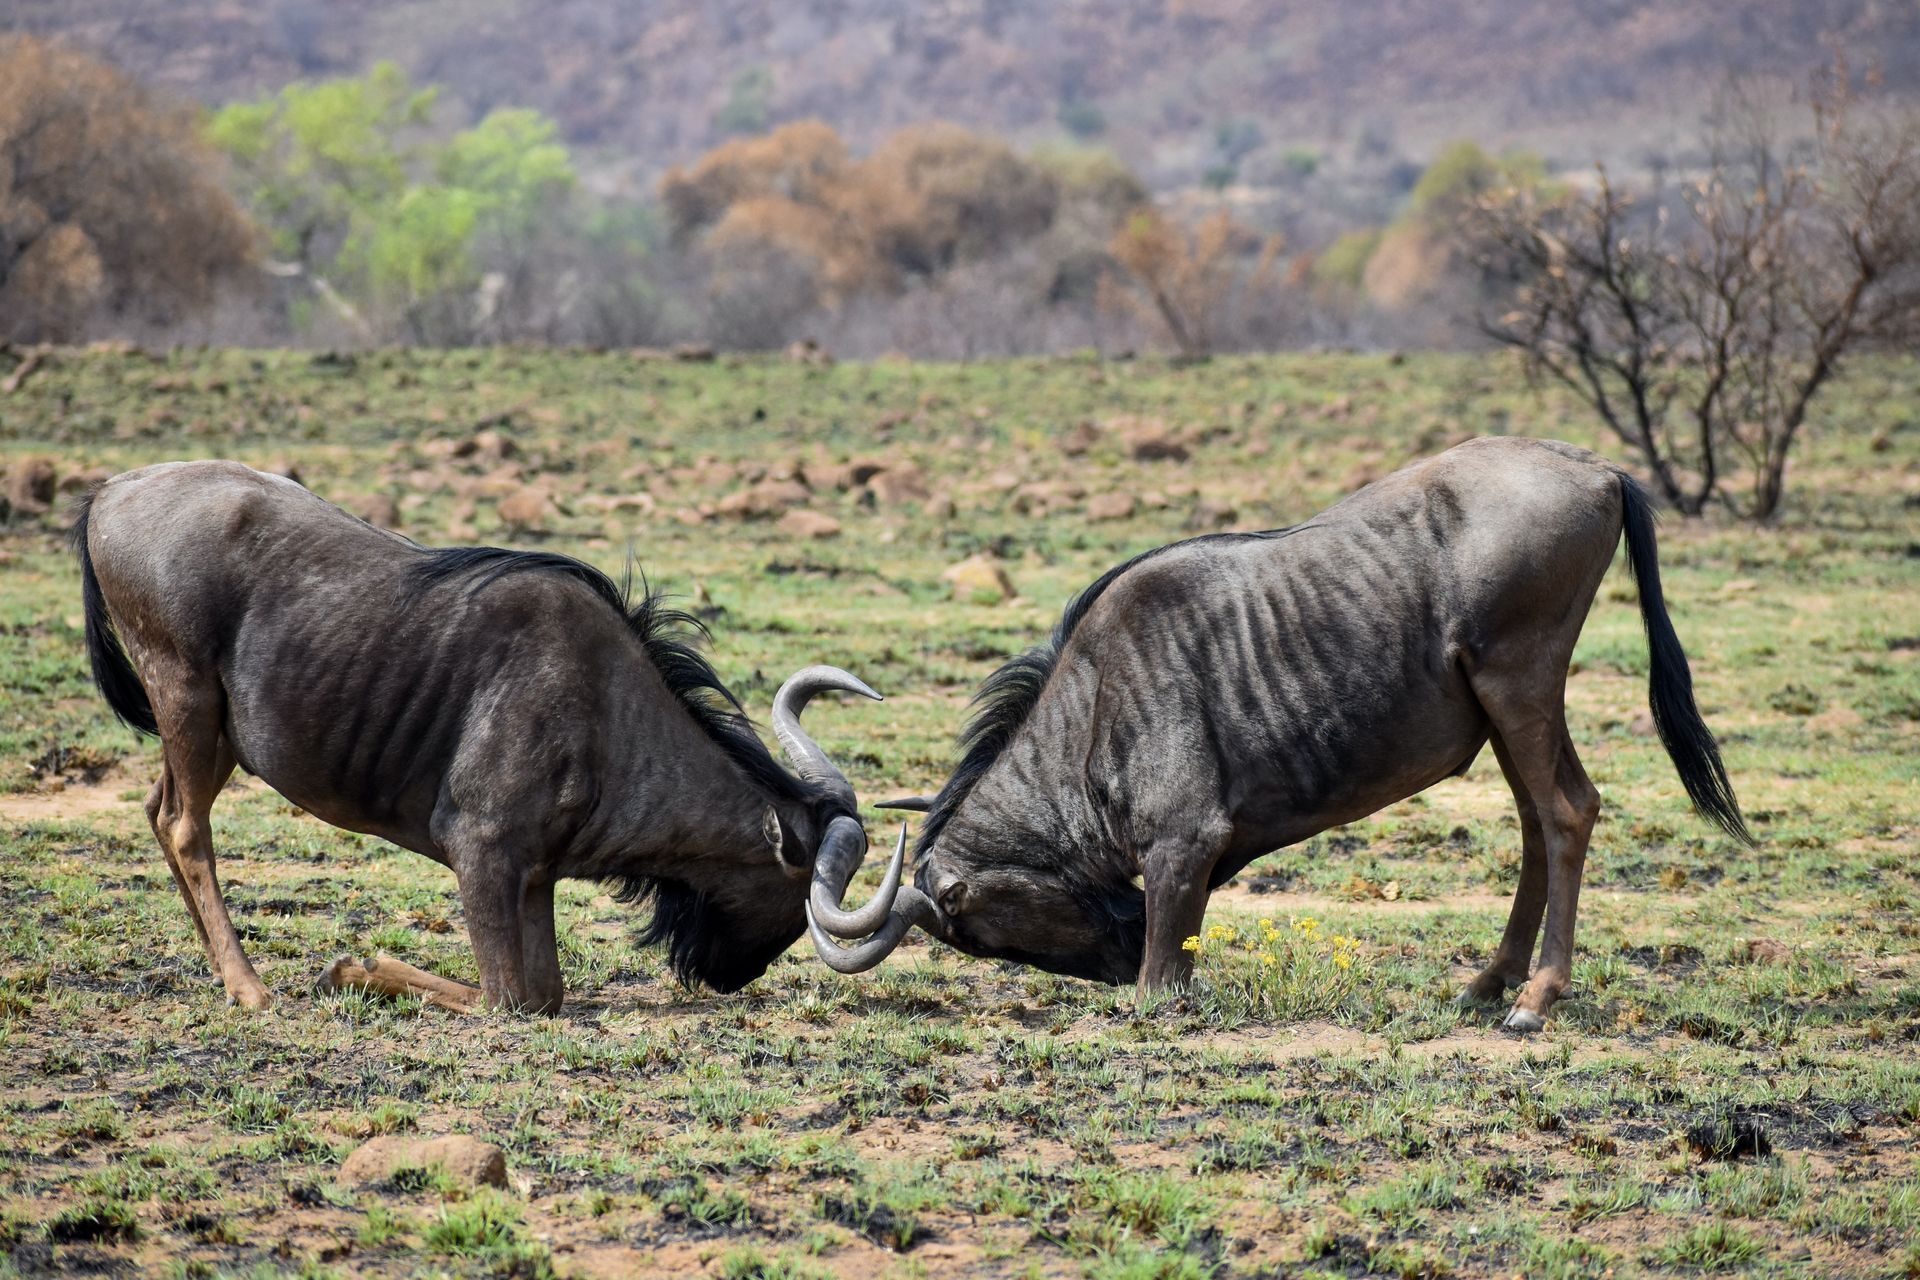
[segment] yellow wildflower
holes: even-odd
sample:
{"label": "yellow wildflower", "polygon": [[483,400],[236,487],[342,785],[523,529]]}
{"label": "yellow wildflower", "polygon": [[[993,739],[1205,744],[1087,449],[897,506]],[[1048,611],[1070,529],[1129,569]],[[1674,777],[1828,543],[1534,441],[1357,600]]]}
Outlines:
{"label": "yellow wildflower", "polygon": [[1182,946],[1185,951],[1197,954],[1201,949],[1202,943],[1199,935],[1193,935],[1188,937],[1183,941]]}

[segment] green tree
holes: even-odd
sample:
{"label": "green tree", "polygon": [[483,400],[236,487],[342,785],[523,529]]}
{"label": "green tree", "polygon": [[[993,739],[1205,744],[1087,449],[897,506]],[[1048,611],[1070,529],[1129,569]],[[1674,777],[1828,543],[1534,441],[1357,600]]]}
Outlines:
{"label": "green tree", "polygon": [[502,272],[510,288],[546,216],[561,205],[575,183],[571,160],[552,123],[531,109],[502,109],[441,143],[430,136],[437,89],[414,87],[397,67],[383,62],[363,78],[291,85],[269,100],[223,108],[209,125],[209,138],[230,156],[245,198],[268,229],[273,247],[339,311],[369,331],[391,323],[415,341],[470,341],[479,322],[471,298],[488,272]]}

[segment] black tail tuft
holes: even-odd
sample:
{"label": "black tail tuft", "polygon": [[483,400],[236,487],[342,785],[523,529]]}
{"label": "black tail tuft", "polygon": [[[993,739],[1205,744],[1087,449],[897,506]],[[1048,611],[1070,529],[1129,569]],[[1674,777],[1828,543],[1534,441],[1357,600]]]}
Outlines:
{"label": "black tail tuft", "polygon": [[1660,580],[1654,515],[1644,491],[1633,478],[1620,475],[1626,541],[1631,571],[1638,585],[1641,611],[1650,653],[1650,706],[1658,734],[1698,812],[1734,837],[1750,845],[1756,842],[1744,821],[1715,740],[1696,708],[1689,665],[1664,604]]}
{"label": "black tail tuft", "polygon": [[93,495],[89,493],[77,500],[70,542],[81,566],[86,643],[96,686],[120,720],[138,732],[154,736],[159,731],[150,700],[114,628],[92,564],[88,543],[88,526]]}

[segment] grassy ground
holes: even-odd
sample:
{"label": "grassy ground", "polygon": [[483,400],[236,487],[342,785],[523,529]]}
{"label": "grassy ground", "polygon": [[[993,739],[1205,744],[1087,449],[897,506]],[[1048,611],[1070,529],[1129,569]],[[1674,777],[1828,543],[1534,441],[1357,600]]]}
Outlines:
{"label": "grassy ground", "polygon": [[[588,885],[563,895],[569,1006],[557,1019],[473,1018],[309,990],[330,957],[383,949],[457,977],[474,977],[450,877],[425,859],[314,823],[257,783],[234,785],[214,814],[228,899],[278,1007],[258,1016],[227,1009],[139,811],[154,752],[109,721],[85,676],[76,578],[51,517],[9,525],[0,559],[0,1271],[231,1273],[1194,1276],[1280,1274],[1920,1274],[1920,897],[1915,754],[1920,738],[1920,365],[1866,365],[1833,390],[1799,460],[1795,507],[1779,530],[1670,521],[1662,534],[1669,600],[1761,847],[1743,851],[1692,817],[1645,718],[1643,641],[1623,569],[1603,584],[1569,687],[1575,738],[1605,801],[1588,872],[1575,988],[1543,1035],[1521,1041],[1450,998],[1495,943],[1519,855],[1511,804],[1491,762],[1373,819],[1268,857],[1216,897],[1195,993],[1142,1017],[1130,995],[911,944],[873,976],[838,979],[798,948],[743,994],[719,998],[679,990],[632,941],[629,913]],[[1201,527],[1285,524],[1466,433],[1523,432],[1597,443],[1583,419],[1484,360],[1327,357],[1219,361],[1201,368],[1076,362],[831,367],[502,352],[336,357],[245,353],[66,356],[0,399],[0,452],[52,458],[60,472],[215,454],[295,468],[312,489],[392,516],[417,539],[537,542],[617,568],[625,549],[713,620],[717,666],[759,715],[781,676],[806,661],[838,661],[890,695],[886,704],[820,708],[808,718],[869,800],[937,786],[971,685],[1047,628],[1070,593],[1121,556]],[[923,468],[930,497],[879,504],[823,487],[807,504],[843,525],[827,540],[703,511],[764,477],[866,457]],[[468,1192],[431,1173],[364,1190],[335,1179],[343,1156],[375,1133],[469,1133],[505,1147],[514,1186]],[[1057,444],[1078,422],[1155,418],[1187,441],[1187,461],[1132,461],[1117,423],[1074,456]],[[949,591],[941,570],[980,551],[997,556],[1019,595]],[[508,462],[446,451],[487,429],[518,445]],[[1145,499],[1130,518],[1090,520],[1086,499],[1113,490]],[[531,516],[503,529],[498,503],[532,481]]]}

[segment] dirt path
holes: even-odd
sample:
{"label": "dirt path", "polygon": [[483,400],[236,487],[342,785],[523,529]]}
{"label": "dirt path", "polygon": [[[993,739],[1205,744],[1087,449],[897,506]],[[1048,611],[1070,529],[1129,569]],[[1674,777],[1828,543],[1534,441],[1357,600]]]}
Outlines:
{"label": "dirt path", "polygon": [[139,798],[128,798],[137,788],[144,797],[144,784],[131,776],[115,770],[94,783],[66,783],[29,792],[0,795],[0,822],[58,821],[82,818],[113,810],[139,813],[143,801]]}

